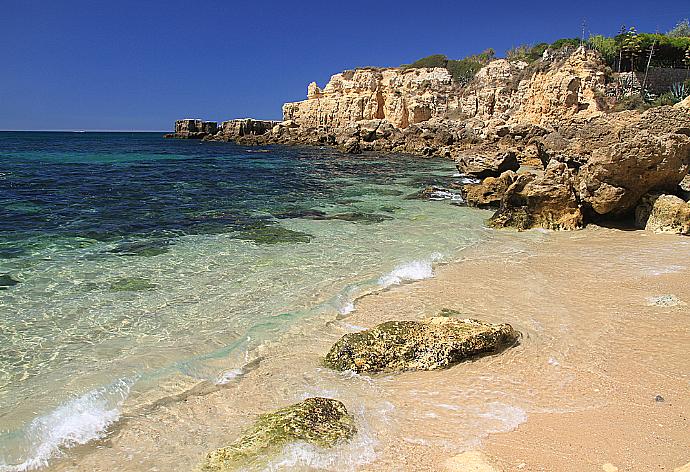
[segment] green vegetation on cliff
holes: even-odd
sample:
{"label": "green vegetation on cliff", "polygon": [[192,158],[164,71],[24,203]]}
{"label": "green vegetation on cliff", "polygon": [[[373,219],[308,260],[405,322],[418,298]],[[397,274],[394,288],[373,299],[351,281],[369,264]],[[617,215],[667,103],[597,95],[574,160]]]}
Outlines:
{"label": "green vegetation on cliff", "polygon": [[[599,52],[609,66],[615,71],[644,71],[649,67],[674,68],[690,68],[690,21],[682,20],[666,34],[652,33],[638,33],[634,27],[623,27],[616,36],[592,35],[586,40],[579,38],[561,38],[551,43],[525,44],[514,47],[507,51],[506,58],[512,61],[536,62],[543,57],[546,51],[560,51],[566,49],[572,50],[582,45]],[[462,85],[470,81],[478,71],[495,57],[494,49],[488,49],[481,53],[457,60],[451,59],[442,54],[435,54],[420,59],[410,64],[402,65],[401,68],[423,68],[442,67],[448,69],[455,81]]]}

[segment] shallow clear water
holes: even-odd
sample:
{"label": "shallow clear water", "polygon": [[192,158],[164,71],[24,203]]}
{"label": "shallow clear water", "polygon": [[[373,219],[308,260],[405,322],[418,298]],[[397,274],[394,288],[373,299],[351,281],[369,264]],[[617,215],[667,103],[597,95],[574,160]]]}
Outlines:
{"label": "shallow clear water", "polygon": [[457,207],[449,201],[427,201],[405,198],[427,185],[450,183],[454,170],[452,162],[376,155],[348,156],[327,148],[247,148],[230,144],[162,139],[157,133],[0,133],[0,470],[22,470],[43,465],[69,447],[99,437],[120,418],[125,400],[130,407],[175,393],[176,379],[228,381],[248,362],[257,346],[316,314],[327,312],[347,314],[358,296],[383,287],[432,276],[434,264],[455,257],[460,250],[484,239],[484,212]]}

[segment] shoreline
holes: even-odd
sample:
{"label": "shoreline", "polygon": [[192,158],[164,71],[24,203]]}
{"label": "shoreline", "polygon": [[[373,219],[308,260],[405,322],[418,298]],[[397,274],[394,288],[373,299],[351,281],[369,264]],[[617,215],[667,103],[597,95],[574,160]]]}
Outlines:
{"label": "shoreline", "polygon": [[[357,417],[362,433],[352,444],[331,452],[294,449],[285,453],[292,459],[308,456],[311,463],[332,471],[336,460],[353,460],[350,470],[383,470],[395,467],[423,471],[430,464],[447,464],[438,470],[457,470],[457,462],[471,458],[497,470],[598,470],[610,463],[622,470],[672,470],[690,460],[683,444],[685,420],[680,420],[690,409],[690,402],[681,395],[686,386],[690,354],[672,351],[672,340],[650,352],[656,364],[651,366],[639,360],[633,370],[625,358],[640,340],[654,344],[649,328],[672,321],[677,327],[668,335],[688,339],[690,320],[682,317],[683,306],[647,306],[644,295],[652,297],[672,288],[683,304],[690,299],[690,289],[683,280],[690,270],[677,264],[677,250],[690,251],[689,243],[678,238],[597,228],[571,233],[523,233],[497,232],[492,240],[464,252],[460,260],[435,267],[436,277],[378,292],[359,299],[355,310],[343,319],[318,317],[293,327],[278,340],[265,343],[256,355],[263,360],[240,380],[207,395],[188,397],[178,404],[166,405],[144,418],[128,418],[129,425],[106,439],[101,445],[85,446],[77,464],[65,459],[54,464],[56,470],[130,470],[122,460],[124,451],[144,465],[164,467],[171,458],[146,458],[146,451],[183,448],[169,465],[192,468],[204,454],[231,441],[257,414],[312,394],[329,394],[344,401]],[[367,377],[334,373],[320,367],[320,357],[339,334],[390,319],[417,319],[444,307],[457,308],[487,322],[509,322],[524,334],[521,345],[500,355],[460,364],[443,371]],[[555,322],[554,327],[577,320],[580,315],[603,323],[577,334],[565,329],[567,344],[559,345],[558,332],[538,325]],[[580,285],[542,277],[565,277],[552,262],[560,260],[572,266],[568,273],[598,277],[582,279]],[[550,297],[561,291],[570,296],[573,307],[591,306],[591,314],[579,315]],[[631,449],[631,442],[653,433],[654,427],[664,431],[664,441]],[[481,292],[482,273],[493,274],[492,284],[504,284],[502,294]],[[484,402],[492,409],[462,417],[459,407],[481,408]],[[465,423],[484,418],[483,430],[469,431]],[[610,419],[619,420],[617,441],[610,440]],[[433,404],[450,405],[443,416],[428,410]],[[578,439],[579,419],[586,419],[587,437]],[[625,300],[609,289],[614,286],[624,295],[638,293],[637,300]],[[436,392],[442,399],[431,403],[419,392]],[[538,275],[538,280],[521,280],[519,270]],[[548,321],[549,306],[564,319]],[[541,285],[541,290],[524,290],[523,283]],[[523,307],[533,307],[534,315],[514,312]],[[645,314],[642,332],[635,310]],[[586,353],[573,341],[588,341]],[[640,285],[649,284],[648,293],[639,294]],[[631,375],[643,385],[633,389]],[[189,438],[184,448],[174,439]],[[366,460],[357,462],[355,453],[363,453]],[[595,302],[589,297],[597,294],[606,299]],[[482,456],[464,455],[457,455],[478,450]],[[617,321],[605,312],[614,308]],[[662,374],[665,383],[650,381]],[[464,386],[467,397],[457,398]],[[664,397],[663,403],[655,400],[656,393]],[[636,271],[643,281],[633,281]],[[420,431],[432,433],[415,438]],[[615,321],[628,323],[617,328]],[[610,337],[601,345],[602,335]],[[646,267],[651,261],[659,267]]]}

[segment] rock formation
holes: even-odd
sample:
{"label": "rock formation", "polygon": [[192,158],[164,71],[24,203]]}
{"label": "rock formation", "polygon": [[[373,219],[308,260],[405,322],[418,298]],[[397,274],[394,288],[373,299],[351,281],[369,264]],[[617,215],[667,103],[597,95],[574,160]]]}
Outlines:
{"label": "rock formation", "polygon": [[185,139],[200,139],[207,135],[217,133],[218,129],[218,125],[217,122],[205,121],[198,119],[184,119],[175,121],[175,131],[173,135],[169,135],[167,136]]}
{"label": "rock formation", "polygon": [[300,441],[326,448],[333,447],[338,443],[350,439],[356,432],[354,420],[341,401],[331,399],[315,397],[270,413],[261,415],[252,428],[245,434],[231,445],[209,453],[197,470],[205,472],[221,472],[237,470],[251,462],[279,451],[285,444],[296,441]]}
{"label": "rock formation", "polygon": [[463,187],[463,198],[468,205],[481,208],[492,207],[498,207],[503,199],[505,194],[517,177],[515,172],[509,170],[504,172],[498,177],[487,177],[481,183],[473,184],[468,184]]}
{"label": "rock formation", "polygon": [[654,200],[653,206],[646,223],[645,229],[657,233],[661,233],[690,235],[690,202],[687,202],[674,195],[662,195]]}
{"label": "rock formation", "polygon": [[563,163],[553,160],[548,165],[542,177],[529,174],[520,175],[506,191],[501,202],[501,206],[491,219],[491,225],[498,228],[510,227],[520,229],[527,229],[535,227],[558,230],[570,230],[582,227],[583,223],[583,216],[574,187],[575,179],[571,170]]}
{"label": "rock formation", "polygon": [[498,227],[572,229],[603,218],[631,218],[642,197],[650,192],[679,193],[678,186],[690,167],[690,103],[687,99],[675,106],[661,106],[642,113],[635,111],[611,112],[615,99],[606,95],[611,73],[599,55],[582,47],[574,50],[551,51],[533,64],[497,59],[484,66],[468,84],[456,84],[446,68],[363,68],[335,74],[323,89],[311,82],[306,100],[283,105],[284,122],[233,120],[223,123],[215,134],[200,119],[177,122],[174,136],[236,141],[241,144],[331,145],[353,154],[369,151],[403,153],[456,159],[460,172],[482,179],[496,179],[507,171],[516,171],[522,166],[542,167],[545,171],[528,171],[511,182],[506,176],[463,191],[469,205],[496,206],[500,198],[500,208],[491,223]]}
{"label": "rock formation", "polygon": [[383,69],[367,68],[346,71],[333,75],[327,85],[321,90],[316,83],[310,83],[306,101],[287,103],[283,106],[284,119],[293,121],[304,127],[345,127],[352,123],[364,120],[385,119],[395,127],[403,129],[412,124],[423,122],[433,117],[440,117],[453,110],[458,108],[458,87],[454,83],[448,70],[444,68],[409,69],[393,68]]}
{"label": "rock formation", "polygon": [[240,119],[230,120],[222,122],[218,134],[224,138],[231,139],[251,135],[262,135],[272,130],[272,129],[281,122],[268,120],[257,120],[246,118],[248,119]]}
{"label": "rock formation", "polygon": [[470,319],[460,319],[453,317],[459,313],[444,309],[441,316],[434,317],[421,321],[389,321],[364,331],[345,335],[333,346],[325,358],[326,365],[337,370],[351,370],[357,372],[398,372],[414,370],[434,370],[448,367],[456,363],[481,354],[495,353],[515,343],[519,336],[509,324],[493,325]]}

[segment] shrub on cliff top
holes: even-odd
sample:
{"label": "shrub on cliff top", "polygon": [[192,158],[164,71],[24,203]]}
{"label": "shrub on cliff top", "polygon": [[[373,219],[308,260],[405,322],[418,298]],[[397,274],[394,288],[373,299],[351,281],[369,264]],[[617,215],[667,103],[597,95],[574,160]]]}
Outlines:
{"label": "shrub on cliff top", "polygon": [[542,58],[544,52],[548,49],[557,51],[563,49],[564,47],[575,48],[580,45],[580,40],[575,38],[563,38],[551,43],[541,43],[534,45],[522,45],[514,47],[507,51],[506,58],[511,61],[521,61],[529,63],[532,63]]}
{"label": "shrub on cliff top", "polygon": [[435,67],[445,68],[448,62],[447,56],[440,54],[435,54],[420,59],[416,61],[411,64],[400,66],[403,68],[437,68]]}
{"label": "shrub on cliff top", "polygon": [[460,60],[453,60],[444,55],[440,54],[431,55],[420,59],[410,64],[400,66],[404,69],[417,68],[432,68],[437,67],[446,68],[454,79],[456,83],[463,85],[469,82],[480,69],[494,58],[496,52],[490,48],[479,54],[472,55]]}

